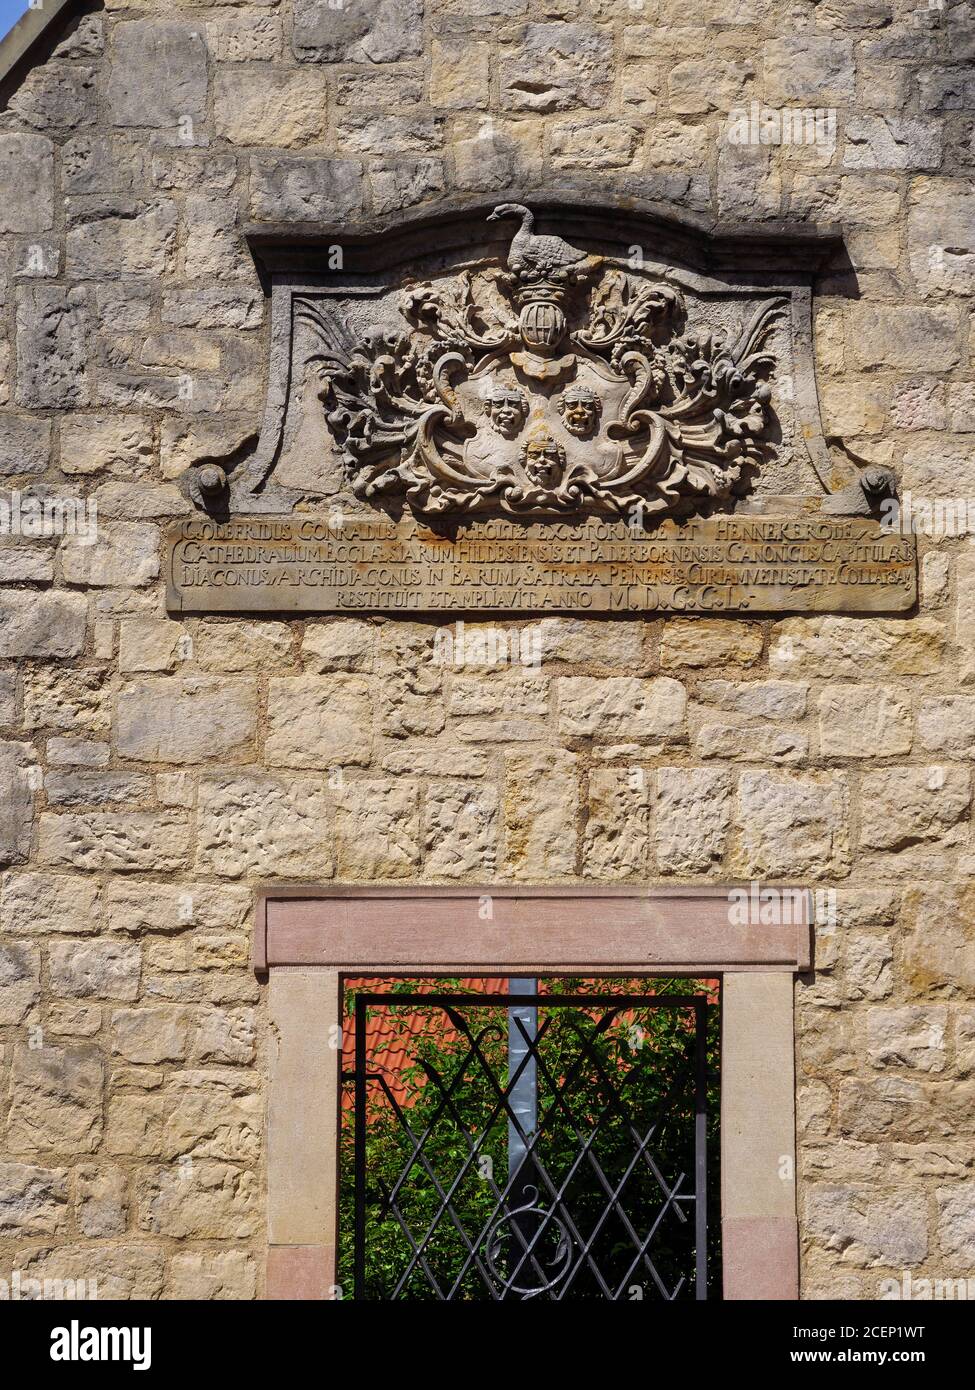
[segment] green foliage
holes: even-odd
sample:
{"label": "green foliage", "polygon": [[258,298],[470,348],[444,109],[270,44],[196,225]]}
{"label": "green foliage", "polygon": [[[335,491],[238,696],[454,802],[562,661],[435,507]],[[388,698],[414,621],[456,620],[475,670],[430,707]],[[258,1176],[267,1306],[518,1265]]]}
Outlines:
{"label": "green foliage", "polygon": [[[694,1195],[694,1011],[685,1007],[541,1007],[538,1052],[540,1140],[537,1151],[547,1176],[527,1174],[539,1193],[514,1197],[500,1198],[507,1181],[508,1124],[499,1096],[508,1081],[507,1013],[502,996],[490,996],[490,1005],[452,1011],[453,1031],[442,1007],[394,1002],[398,994],[457,992],[460,980],[389,982],[389,1004],[379,1006],[388,1028],[367,1061],[370,1075],[383,1073],[384,1057],[408,1056],[395,1075],[406,1096],[371,1081],[367,1095],[367,1195],[365,1297],[427,1299],[445,1296],[471,1300],[495,1298],[505,1277],[522,1291],[555,1279],[550,1298],[599,1299],[622,1288],[622,1297],[656,1299],[663,1294],[637,1251],[666,1200],[661,1181]],[[687,980],[545,980],[544,994],[702,996],[711,999],[707,1012],[709,1190],[717,1194],[717,1073],[718,1017],[715,986]],[[694,1203],[672,1204],[657,1228],[648,1254],[668,1292],[683,1280],[678,1297],[695,1297]],[[354,1123],[350,1104],[342,1128],[339,1280],[348,1297],[354,1285]],[[513,1206],[552,1207],[552,1186],[560,1190],[575,1230],[548,1221],[529,1258],[523,1253],[542,1219],[539,1211],[509,1219]],[[709,1223],[709,1297],[719,1288],[718,1221]],[[568,1284],[556,1277],[574,1261],[579,1241],[592,1238],[592,1254]],[[618,1208],[609,1210],[605,1182],[614,1189],[626,1177]],[[645,1157],[633,1162],[637,1144],[654,1126]]]}

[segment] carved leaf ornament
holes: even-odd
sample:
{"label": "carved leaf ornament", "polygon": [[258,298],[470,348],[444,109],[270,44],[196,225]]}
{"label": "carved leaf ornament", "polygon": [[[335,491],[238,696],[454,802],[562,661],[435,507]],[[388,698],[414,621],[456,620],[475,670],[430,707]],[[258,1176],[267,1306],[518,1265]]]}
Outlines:
{"label": "carved leaf ornament", "polygon": [[519,204],[501,204],[487,220],[514,219],[519,225],[508,250],[507,269],[494,272],[495,295],[479,297],[471,274],[444,289],[425,284],[403,293],[401,332],[378,329],[343,343],[317,304],[304,300],[298,311],[317,343],[309,360],[317,371],[329,429],[340,447],[352,490],[361,499],[404,503],[420,515],[461,517],[489,512],[529,517],[586,514],[684,515],[705,501],[722,501],[741,494],[764,455],[774,358],[768,350],[769,335],[787,302],[777,297],[760,306],[732,343],[710,331],[687,331],[684,300],[678,289],[611,267],[555,236],[535,235],[533,213]]}

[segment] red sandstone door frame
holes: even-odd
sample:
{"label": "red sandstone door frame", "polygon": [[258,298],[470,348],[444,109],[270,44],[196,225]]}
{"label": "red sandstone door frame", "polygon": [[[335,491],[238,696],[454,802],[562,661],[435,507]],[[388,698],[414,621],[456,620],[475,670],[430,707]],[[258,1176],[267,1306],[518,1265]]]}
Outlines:
{"label": "red sandstone door frame", "polygon": [[268,978],[271,1033],[267,1141],[268,1213],[267,1298],[336,1298],[335,1265],[338,1200],[342,979],[364,975],[718,975],[722,976],[721,1203],[724,1298],[733,1300],[798,1299],[798,1232],[795,1195],[794,973],[812,968],[809,894],[790,890],[778,923],[738,922],[730,889],[537,888],[495,885],[483,887],[279,888],[260,893],[255,914],[254,968]]}

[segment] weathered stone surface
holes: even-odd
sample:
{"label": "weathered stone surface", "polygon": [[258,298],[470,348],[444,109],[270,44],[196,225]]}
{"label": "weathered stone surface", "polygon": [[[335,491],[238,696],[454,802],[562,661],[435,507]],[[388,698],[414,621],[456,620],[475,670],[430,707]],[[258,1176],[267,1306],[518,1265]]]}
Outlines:
{"label": "weathered stone surface", "polygon": [[264,69],[259,82],[255,82],[252,70],[226,68],[217,70],[214,89],[214,117],[217,133],[237,146],[299,146],[321,140],[324,134],[326,120],[326,90],[317,73],[279,68]]}
{"label": "weathered stone surface", "polygon": [[169,1107],[163,1130],[163,1156],[174,1159],[187,1155],[197,1158],[239,1162],[255,1161],[260,1154],[263,1110],[260,1096],[254,1093],[248,1082],[235,1079],[232,1073],[215,1070],[181,1072],[168,1089]]}
{"label": "weathered stone surface", "polygon": [[241,930],[251,911],[251,894],[227,884],[138,882],[119,880],[106,883],[100,909],[106,926],[111,930],[135,934],[177,932],[192,927],[202,930]]}
{"label": "weathered stone surface", "polygon": [[0,672],[0,727],[13,725],[16,720],[17,696],[17,684],[15,672]]}
{"label": "weathered stone surface", "polygon": [[369,779],[351,781],[344,778],[334,793],[337,870],[340,878],[363,881],[410,877],[420,861],[418,786],[414,781],[397,782]]}
{"label": "weathered stone surface", "polygon": [[560,661],[572,663],[631,669],[644,667],[647,659],[644,643],[644,625],[639,622],[617,620],[610,624],[565,617],[552,617],[543,619],[529,630],[528,651],[538,650],[542,662]]}
{"label": "weathered stone surface", "polygon": [[94,1152],[100,1142],[102,1129],[102,1092],[104,1077],[104,1061],[93,1047],[50,1047],[36,1048],[17,1046],[14,1051],[11,1073],[11,1100],[7,1126],[6,1141],[10,1152],[32,1154],[40,1150],[55,1149],[73,1154]]}
{"label": "weathered stone surface", "polygon": [[713,667],[717,662],[748,666],[758,660],[762,653],[763,636],[760,628],[743,622],[729,622],[707,619],[676,619],[665,623],[660,644],[660,664],[663,669],[678,669],[682,667]]}
{"label": "weathered stone surface", "polygon": [[23,1277],[36,1280],[54,1291],[51,1296],[68,1299],[96,1297],[104,1301],[158,1299],[162,1290],[166,1253],[157,1247],[145,1245],[100,1245],[84,1242],[76,1245],[58,1245],[54,1248],[17,1250],[15,1258]]}
{"label": "weathered stone surface", "polygon": [[193,1021],[187,1010],[168,1005],[158,1005],[116,1010],[111,1017],[113,1050],[130,1062],[145,1064],[185,1060],[188,1050],[188,1041]]}
{"label": "weathered stone surface", "polygon": [[120,772],[49,772],[45,775],[44,786],[48,806],[96,806],[135,805],[148,801],[150,796],[150,782],[148,777],[141,774]]}
{"label": "weathered stone surface", "polygon": [[85,215],[79,215],[66,233],[66,258],[68,273],[79,278],[110,277],[140,274],[163,274],[169,266],[176,244],[177,214],[173,200],[158,198],[146,203],[109,201]]}
{"label": "weathered stone surface", "polygon": [[0,419],[0,475],[36,474],[46,470],[49,458],[51,427],[49,421],[32,417],[1,414]]}
{"label": "weathered stone surface", "polygon": [[53,192],[54,174],[52,141],[40,135],[11,132],[0,135],[0,232],[33,235],[49,230],[53,224]]}
{"label": "weathered stone surface", "polygon": [[517,48],[503,54],[500,65],[501,103],[503,109],[539,112],[549,112],[581,107],[595,108],[603,106],[606,100],[612,71],[612,37],[607,33],[583,24],[543,23],[527,25]]}
{"label": "weathered stone surface", "polygon": [[872,677],[887,679],[898,676],[936,674],[941,670],[946,637],[943,625],[930,617],[901,621],[873,618],[826,617],[822,618],[793,618],[776,625],[769,655],[770,670],[784,677],[809,676],[818,679],[862,679]]}
{"label": "weathered stone surface", "polygon": [[[425,788],[423,814],[423,872],[439,878],[459,879],[469,876],[489,878],[496,871],[498,850],[498,796],[494,787],[465,781],[457,777],[430,782]],[[438,771],[463,772],[451,758],[441,761]]]}
{"label": "weathered stone surface", "polygon": [[40,952],[35,946],[22,942],[0,942],[0,1025],[17,1025],[24,1020],[40,996]]}
{"label": "weathered stone surface", "polygon": [[202,776],[199,791],[198,861],[199,869],[232,878],[244,875],[315,878],[331,876],[333,866],[328,804],[323,779],[308,777],[277,777],[253,773]]}
{"label": "weathered stone surface", "polygon": [[[971,294],[975,286],[975,255],[971,233],[975,220],[975,197],[950,179],[924,179],[917,182],[912,190],[912,200],[908,222],[908,242],[912,274],[924,294],[940,293]],[[975,87],[972,101],[975,106]]]}
{"label": "weathered stone surface", "polygon": [[[99,735],[107,732],[110,723],[105,672],[97,668],[70,669],[59,665],[42,667],[25,678],[24,701],[24,726],[31,730],[54,729],[78,735]],[[80,610],[71,609],[72,623]],[[70,622],[64,626],[69,633],[72,626]],[[57,621],[57,608],[52,618]]]}
{"label": "weathered stone surface", "polygon": [[873,1066],[880,1068],[903,1067],[926,1072],[941,1072],[945,1065],[945,1038],[947,1011],[944,1007],[910,1006],[902,1008],[872,1008],[866,1015],[866,1054]]}
{"label": "weathered stone surface", "polygon": [[821,773],[800,776],[783,772],[747,771],[741,774],[738,791],[737,841],[731,855],[742,877],[841,874],[848,873],[851,861],[849,830],[849,791],[845,776]]}
{"label": "weathered stone surface", "polygon": [[654,835],[658,866],[664,872],[687,874],[706,871],[722,859],[730,820],[731,802],[731,776],[725,771],[671,767],[658,769],[656,773],[656,796],[654,810]]}
{"label": "weathered stone surface", "polygon": [[808,683],[779,680],[736,682],[724,680],[701,681],[697,691],[697,697],[726,711],[763,720],[800,719],[806,713]]}
{"label": "weathered stone surface", "polygon": [[67,582],[82,585],[113,587],[143,587],[159,575],[159,532],[157,527],[145,523],[114,521],[107,525],[99,524],[98,538],[93,545],[85,544],[81,538],[70,537],[61,544],[61,554],[64,576]]}
{"label": "weathered stone surface", "polygon": [[98,884],[76,876],[56,876],[34,873],[12,873],[5,876],[0,897],[0,928],[4,933],[23,934],[45,934],[51,932],[91,932],[97,929],[97,906],[100,892]]}
{"label": "weathered stone surface", "polygon": [[200,675],[190,675],[178,678],[147,680],[119,692],[116,703],[116,738],[119,755],[140,761],[182,764],[215,760],[236,760],[246,754],[255,737],[257,722],[257,684],[248,680],[223,680]]}
{"label": "weathered stone surface", "polygon": [[975,893],[968,884],[961,886],[934,883],[913,889],[906,896],[905,915],[911,924],[902,946],[903,960],[913,990],[947,995],[975,993]]}
{"label": "weathered stone surface", "polygon": [[418,56],[422,49],[423,0],[405,0],[400,5],[389,0],[368,0],[354,8],[335,8],[325,0],[296,0],[294,16],[293,43],[296,56],[303,61],[334,62],[387,63]]}
{"label": "weathered stone surface", "polygon": [[878,1000],[886,998],[890,995],[893,985],[893,954],[890,939],[885,936],[858,934],[849,937],[845,943],[844,968],[846,997],[855,1000],[863,999]]}
{"label": "weathered stone surface", "polygon": [[820,752],[826,756],[861,758],[899,756],[910,752],[912,743],[912,712],[909,692],[902,688],[872,685],[826,687],[818,698]]}
{"label": "weathered stone surface", "polygon": [[701,757],[753,762],[759,757],[777,765],[797,764],[805,761],[808,753],[808,739],[806,735],[795,731],[779,729],[766,730],[756,725],[720,724],[704,724],[699,727],[693,737],[694,749]]}
{"label": "weathered stone surface", "polygon": [[765,77],[765,100],[772,106],[786,106],[790,105],[824,107],[847,101],[853,96],[854,78],[853,41],[848,38],[800,34],[795,36],[771,38],[762,45]]}
{"label": "weathered stone surface", "polygon": [[109,106],[115,125],[159,128],[178,127],[182,121],[192,140],[192,123],[203,119],[207,100],[206,45],[199,25],[172,21],[136,20],[113,29],[113,61],[107,88]]}
{"label": "weathered stone surface", "polygon": [[86,404],[89,398],[87,370],[90,359],[88,297],[84,289],[29,282],[19,288],[17,306],[17,402],[28,407],[72,407]]}
{"label": "weathered stone surface", "polygon": [[368,671],[372,669],[376,642],[376,629],[369,624],[353,620],[339,620],[331,623],[307,625],[302,642],[301,653],[306,670],[318,673],[337,671]]}
{"label": "weathered stone surface", "polygon": [[372,757],[372,709],[369,682],[358,677],[342,675],[321,676],[309,675],[269,681],[268,732],[266,750],[268,765],[277,767],[324,768],[340,765],[367,766]]}
{"label": "weathered stone surface", "polygon": [[56,591],[29,594],[16,591],[0,592],[0,658],[57,658],[75,656],[82,650],[84,643],[87,607],[83,596]]}
{"label": "weathered stone surface", "polygon": [[370,169],[373,205],[377,212],[384,213],[410,207],[444,191],[445,181],[443,160],[432,156],[424,156],[413,159],[396,158],[373,162]]}
{"label": "weathered stone surface", "polygon": [[90,1165],[81,1165],[73,1173],[78,1228],[81,1235],[96,1239],[120,1235],[125,1232],[127,1223],[127,1186],[125,1174],[116,1168],[101,1168]]}
{"label": "weathered stone surface", "polygon": [[919,842],[957,843],[968,837],[967,821],[971,803],[970,778],[965,770],[950,766],[910,767],[906,766],[863,774],[861,786],[861,844],[874,849],[898,850]]}
{"label": "weathered stone surface", "polygon": [[538,875],[543,878],[565,876],[575,873],[577,834],[576,822],[578,791],[577,757],[563,750],[539,751],[507,752],[504,758],[503,818],[505,870],[520,880]]}
{"label": "weathered stone surface", "polygon": [[362,164],[353,160],[265,156],[255,156],[251,162],[251,211],[254,219],[268,221],[332,221],[355,214],[362,205]]}
{"label": "weathered stone surface", "polygon": [[273,622],[235,622],[231,624],[213,621],[198,623],[192,641],[193,655],[200,665],[211,671],[225,673],[263,672],[272,668],[290,664],[292,647],[291,633],[286,624]]}
{"label": "weathered stone surface", "polygon": [[646,873],[650,857],[649,834],[650,812],[650,775],[643,767],[593,769],[589,775],[589,795],[583,853],[583,865],[586,876],[595,880],[622,879]]}
{"label": "weathered stone surface", "polygon": [[188,1252],[176,1255],[171,1262],[166,1297],[177,1300],[252,1300],[256,1294],[256,1267],[254,1259],[244,1251],[229,1250],[209,1253]]}
{"label": "weathered stone surface", "polygon": [[67,1174],[64,1168],[53,1169],[18,1163],[0,1162],[0,1236],[47,1236],[59,1234],[67,1228],[69,1215]]}
{"label": "weathered stone surface", "polygon": [[852,116],[845,124],[846,142],[842,163],[846,169],[906,170],[936,168],[941,159],[941,131],[937,121],[915,119],[883,113]]}
{"label": "weathered stone surface", "polygon": [[56,867],[120,872],[175,871],[185,866],[188,858],[189,828],[183,818],[171,812],[92,813],[44,813],[40,819],[40,840],[39,857],[42,863]]}
{"label": "weathered stone surface", "polygon": [[139,1228],[153,1233],[175,1238],[204,1239],[244,1239],[256,1233],[258,1221],[258,1195],[255,1175],[228,1164],[205,1160],[194,1161],[188,1169],[177,1165],[145,1170],[138,1180]]}
{"label": "weathered stone surface", "polygon": [[957,314],[954,309],[941,307],[891,306],[860,304],[848,310],[847,327],[848,350],[857,366],[864,368],[890,367],[908,371],[928,371],[947,370],[956,365],[960,356]]}
{"label": "weathered stone surface", "polygon": [[85,941],[61,941],[52,943],[49,954],[51,985],[60,994],[79,997],[97,997],[133,1000],[138,996],[141,968],[141,948],[138,944],[109,940]]}
{"label": "weathered stone surface", "polygon": [[192,1046],[192,1061],[210,1064],[247,1065],[255,1059],[255,1023],[253,1011],[249,1009],[229,1010],[209,1008],[204,1013],[199,1022]]}
{"label": "weathered stone surface", "polygon": [[662,677],[645,680],[627,677],[592,678],[588,677],[559,678],[556,687],[560,733],[569,737],[593,737],[600,741],[623,738],[680,737],[684,729],[686,695],[683,686],[672,678]]}
{"label": "weathered stone surface", "polygon": [[969,758],[975,756],[975,696],[968,695],[929,696],[922,700],[919,707],[917,725],[919,742],[926,751],[944,753],[951,757]]}
{"label": "weathered stone surface", "polygon": [[2,742],[0,746],[0,863],[11,864],[24,863],[30,855],[33,826],[34,805],[30,779],[31,754],[30,745]]}
{"label": "weathered stone surface", "polygon": [[925,1197],[900,1193],[895,1196],[878,1196],[873,1188],[838,1187],[816,1184],[810,1190],[806,1203],[806,1221],[813,1237],[842,1254],[844,1260],[858,1265],[875,1266],[911,1267],[920,1263],[928,1252],[928,1226]]}
{"label": "weathered stone surface", "polygon": [[971,1181],[954,1186],[937,1189],[938,1215],[937,1231],[942,1255],[959,1261],[964,1270],[970,1270],[975,1262],[975,1182]]}

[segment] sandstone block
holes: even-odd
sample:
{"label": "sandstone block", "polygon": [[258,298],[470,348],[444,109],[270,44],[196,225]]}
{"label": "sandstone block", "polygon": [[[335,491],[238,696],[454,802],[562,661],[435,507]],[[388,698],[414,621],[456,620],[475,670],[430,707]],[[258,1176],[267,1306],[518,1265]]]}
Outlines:
{"label": "sandstone block", "polygon": [[0,747],[0,863],[17,864],[25,862],[30,856],[34,814],[33,795],[30,780],[31,752],[29,745],[1,742]]}
{"label": "sandstone block", "polygon": [[138,20],[119,25],[113,32],[113,60],[107,88],[107,97],[114,124],[122,126],[163,128],[178,127],[181,121],[202,121],[205,115],[207,95],[207,58],[205,41],[199,24],[169,21]]}
{"label": "sandstone block", "polygon": [[148,680],[120,691],[116,703],[116,745],[121,756],[141,761],[179,764],[232,759],[246,753],[256,734],[257,716],[257,684],[248,680],[223,680],[194,674],[179,678]]}
{"label": "sandstone block", "polygon": [[334,792],[337,870],[341,878],[363,881],[412,876],[419,861],[419,816],[417,783],[413,781],[395,782],[383,779],[343,780],[342,786]]}
{"label": "sandstone block", "polygon": [[194,1160],[188,1171],[176,1165],[145,1170],[138,1180],[139,1225],[142,1230],[177,1239],[246,1239],[256,1233],[259,1217],[257,1182],[254,1174],[228,1164],[205,1160]]}
{"label": "sandstone block", "polygon": [[903,849],[917,842],[957,843],[967,838],[969,830],[967,823],[971,802],[970,778],[966,770],[950,766],[915,767],[911,766],[864,773],[861,786],[861,844],[869,848],[889,850]]}
{"label": "sandstone block", "polygon": [[243,875],[314,878],[331,876],[333,866],[328,802],[322,779],[290,776],[286,778],[245,773],[202,776],[199,791],[199,840],[198,863],[201,870],[232,878]]}
{"label": "sandstone block", "polygon": [[372,753],[372,711],[369,682],[356,676],[337,675],[327,676],[307,675],[269,681],[267,759],[270,766],[304,768],[325,768],[338,765],[368,766]]}
{"label": "sandstone block", "polygon": [[505,851],[505,870],[515,878],[554,877],[574,874],[576,862],[578,786],[577,757],[566,750],[507,752],[504,758],[503,820]]}
{"label": "sandstone block", "polygon": [[670,767],[657,769],[654,817],[654,835],[658,866],[662,872],[685,874],[707,871],[720,861],[724,852],[731,811],[731,777],[727,772],[715,770]]}
{"label": "sandstone block", "polygon": [[251,159],[251,209],[254,219],[269,221],[334,221],[339,218],[353,216],[361,209],[363,184],[361,163],[354,160],[288,157],[261,155]]}
{"label": "sandstone block", "polygon": [[589,777],[589,801],[584,844],[583,863],[586,877],[597,880],[623,879],[646,874],[650,857],[649,847],[650,800],[649,775],[643,767],[627,768],[598,768],[591,771]]}
{"label": "sandstone block", "polygon": [[742,877],[842,874],[848,873],[851,862],[849,831],[849,793],[846,778],[837,774],[792,774],[784,772],[748,771],[741,774],[738,791],[738,839],[732,856]]}
{"label": "sandstone block", "polygon": [[955,1259],[968,1272],[975,1264],[975,1182],[970,1181],[951,1187],[939,1188],[936,1193],[938,1205],[938,1238],[943,1256]]}
{"label": "sandstone block", "polygon": [[843,1253],[844,1260],[863,1266],[909,1267],[920,1263],[928,1252],[928,1232],[925,1198],[919,1195],[878,1196],[873,1188],[838,1187],[815,1183],[806,1200],[806,1221],[812,1236],[830,1249]]}
{"label": "sandstone block", "polygon": [[141,970],[141,949],[138,944],[109,940],[77,941],[76,940],[52,942],[49,955],[51,987],[60,994],[77,997],[96,997],[132,1000],[138,996]]}
{"label": "sandstone block", "polygon": [[55,1169],[18,1163],[0,1162],[0,1235],[30,1237],[56,1235],[66,1229],[69,1215],[67,1174],[64,1168]]}
{"label": "sandstone block", "polygon": [[17,307],[17,401],[24,406],[42,408],[70,408],[87,404],[89,397],[87,370],[90,359],[88,298],[85,289],[35,282],[20,286]]}
{"label": "sandstone block", "polygon": [[336,9],[325,0],[296,0],[294,12],[293,47],[300,61],[327,62],[386,63],[419,56],[422,50],[423,0],[404,0],[403,4],[388,0],[371,0],[355,9],[349,8]]}
{"label": "sandstone block", "polygon": [[46,471],[50,451],[51,421],[26,416],[22,417],[3,413],[0,417],[0,475],[36,474]]}
{"label": "sandstone block", "polygon": [[83,649],[88,608],[83,596],[57,591],[30,593],[7,591],[0,594],[0,659],[19,658],[43,659],[75,656]]}
{"label": "sandstone block", "polygon": [[172,872],[186,866],[189,846],[189,828],[183,818],[171,812],[143,812],[118,814],[92,813],[42,814],[40,821],[40,861],[53,867],[121,872]]}
{"label": "sandstone block", "polygon": [[526,26],[520,43],[509,51],[503,50],[500,65],[501,104],[503,109],[544,113],[581,107],[600,108],[606,104],[612,72],[612,36],[585,24],[563,23],[533,23]]}
{"label": "sandstone block", "polygon": [[102,1130],[102,1094],[104,1079],[104,1063],[99,1053],[89,1046],[32,1048],[18,1045],[14,1050],[11,1074],[11,1100],[7,1128],[7,1145],[13,1153],[31,1153],[46,1149],[58,1149],[72,1154],[93,1152],[99,1146]]}
{"label": "sandstone block", "polygon": [[912,716],[909,692],[902,688],[873,685],[825,687],[819,698],[819,731],[820,751],[825,756],[861,758],[899,756],[910,752],[912,741]]}
{"label": "sandstone block", "polygon": [[[430,782],[425,789],[423,823],[424,871],[432,876],[459,879],[469,875],[487,877],[494,873],[497,865],[498,815],[498,795],[493,787],[465,781],[458,777]],[[463,771],[452,758],[440,760],[440,770],[448,769],[457,774]]]}
{"label": "sandstone block", "polygon": [[557,681],[557,702],[560,734],[571,737],[593,737],[601,741],[623,738],[680,737],[684,730],[686,695],[682,684],[669,677],[642,679],[627,677],[592,678],[588,677],[567,677]]}
{"label": "sandstone block", "polygon": [[316,73],[263,66],[257,81],[252,70],[217,69],[214,93],[214,119],[216,131],[232,144],[243,147],[265,145],[284,147],[304,145],[323,138],[326,121],[326,94],[324,85]]}
{"label": "sandstone block", "polygon": [[866,1015],[867,1056],[873,1066],[880,1068],[903,1067],[926,1072],[941,1072],[945,1065],[945,1034],[948,1012],[944,1007],[910,1006],[901,1008],[871,1008]]}
{"label": "sandstone block", "polygon": [[25,942],[0,942],[0,1025],[16,1025],[22,1022],[40,997],[40,954],[38,948]]}
{"label": "sandstone block", "polygon": [[920,618],[904,621],[870,618],[827,617],[823,618],[790,618],[777,625],[769,655],[770,668],[775,674],[787,677],[809,676],[818,679],[842,679],[859,680],[872,677],[885,679],[905,675],[937,674],[941,671],[946,639],[943,625],[932,618]]}
{"label": "sandstone block", "polygon": [[127,1222],[127,1185],[124,1173],[115,1168],[101,1168],[91,1165],[84,1165],[74,1170],[75,1203],[79,1233],[93,1239],[110,1237],[124,1234]]}
{"label": "sandstone block", "polygon": [[167,1297],[178,1300],[253,1300],[256,1295],[256,1268],[254,1259],[244,1251],[229,1250],[205,1253],[189,1252],[175,1255],[170,1266]]}
{"label": "sandstone block", "polygon": [[36,235],[53,227],[54,166],[52,141],[40,135],[11,132],[0,135],[0,233]]}

